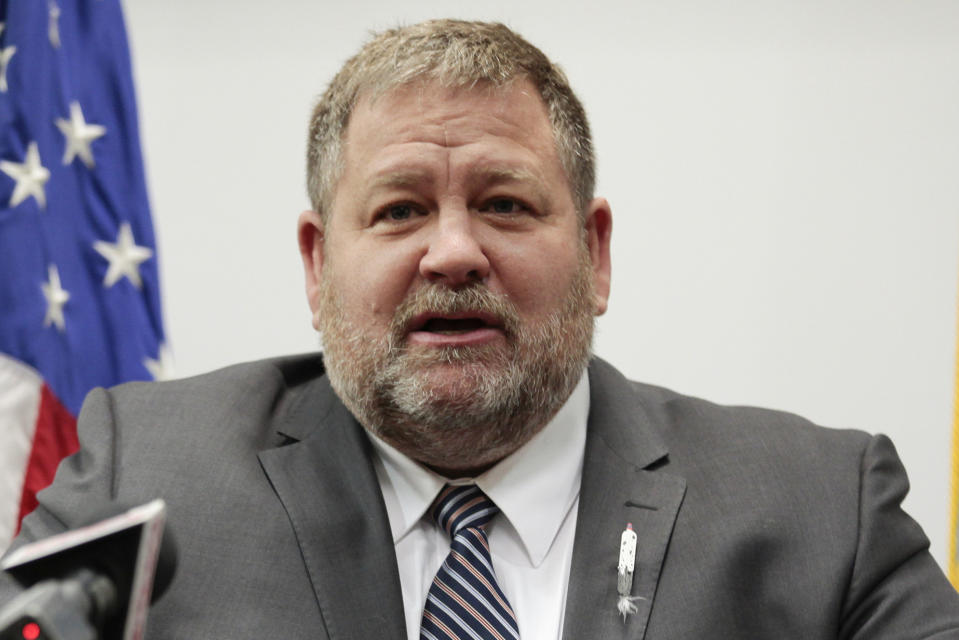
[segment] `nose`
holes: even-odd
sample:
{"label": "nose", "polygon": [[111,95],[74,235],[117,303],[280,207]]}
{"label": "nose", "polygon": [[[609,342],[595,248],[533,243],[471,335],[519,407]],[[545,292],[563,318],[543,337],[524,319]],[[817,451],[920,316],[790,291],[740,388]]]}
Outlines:
{"label": "nose", "polygon": [[475,233],[474,227],[475,221],[466,209],[441,211],[429,241],[429,246],[420,261],[420,274],[431,282],[445,284],[452,287],[456,287],[471,283],[484,281],[489,276],[490,264],[483,247]]}

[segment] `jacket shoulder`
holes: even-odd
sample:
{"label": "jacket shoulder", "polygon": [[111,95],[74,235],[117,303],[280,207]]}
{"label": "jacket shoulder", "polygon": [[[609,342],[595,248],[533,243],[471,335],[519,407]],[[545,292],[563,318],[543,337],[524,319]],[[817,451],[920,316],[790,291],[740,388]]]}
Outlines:
{"label": "jacket shoulder", "polygon": [[235,364],[202,374],[160,382],[127,382],[110,388],[109,392],[119,398],[141,395],[162,397],[200,395],[206,390],[243,392],[253,388],[261,391],[276,388],[293,388],[322,376],[325,372],[321,353],[312,353],[271,358]]}
{"label": "jacket shoulder", "polygon": [[693,396],[681,394],[669,389],[633,381],[628,382],[649,418],[649,422],[669,443],[671,452],[695,451],[707,455],[733,454],[739,459],[752,453],[768,458],[780,455],[794,458],[798,455],[830,458],[839,453],[859,457],[875,436],[858,429],[826,427],[791,412],[753,406],[721,404]]}
{"label": "jacket shoulder", "polygon": [[206,374],[162,382],[129,382],[106,390],[97,388],[87,396],[78,421],[81,439],[92,439],[102,425],[122,425],[125,443],[142,445],[152,442],[158,447],[178,442],[188,445],[204,438],[203,434],[231,434],[224,442],[257,449],[277,443],[275,430],[282,417],[325,373],[320,354],[295,355],[232,365]]}

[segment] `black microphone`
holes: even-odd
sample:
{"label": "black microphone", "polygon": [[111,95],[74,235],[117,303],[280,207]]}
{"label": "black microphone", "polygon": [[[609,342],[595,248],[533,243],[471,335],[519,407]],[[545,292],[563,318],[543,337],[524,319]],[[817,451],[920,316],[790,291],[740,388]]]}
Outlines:
{"label": "black microphone", "polygon": [[76,520],[81,527],[23,546],[12,553],[3,561],[3,568],[27,589],[0,611],[0,640],[129,640],[142,637],[148,605],[159,598],[171,582],[175,571],[177,554],[172,532],[164,527],[166,507],[161,499],[131,509],[115,503],[102,504],[87,509],[84,516]]}

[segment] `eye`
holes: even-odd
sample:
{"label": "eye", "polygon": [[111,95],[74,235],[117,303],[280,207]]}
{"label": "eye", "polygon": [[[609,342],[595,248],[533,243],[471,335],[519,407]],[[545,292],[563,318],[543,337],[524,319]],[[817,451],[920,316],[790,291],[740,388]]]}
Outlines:
{"label": "eye", "polygon": [[487,202],[479,211],[487,211],[500,214],[507,214],[518,213],[528,209],[523,203],[511,198],[496,198]]}
{"label": "eye", "polygon": [[386,219],[396,221],[408,220],[413,214],[413,210],[411,206],[407,204],[398,204],[396,205],[391,205],[384,210],[383,215]]}
{"label": "eye", "polygon": [[410,203],[399,202],[385,206],[377,212],[376,219],[380,221],[391,222],[395,223],[408,221],[422,213],[421,208],[414,204]]}

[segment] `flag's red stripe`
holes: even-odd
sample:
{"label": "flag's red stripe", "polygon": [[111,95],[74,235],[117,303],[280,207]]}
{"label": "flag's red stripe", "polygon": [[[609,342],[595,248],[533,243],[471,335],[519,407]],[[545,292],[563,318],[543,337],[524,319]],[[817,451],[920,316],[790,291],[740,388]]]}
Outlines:
{"label": "flag's red stripe", "polygon": [[58,465],[61,459],[76,452],[80,448],[76,431],[76,420],[62,404],[45,383],[41,390],[40,406],[29,459],[27,464],[18,518],[17,531],[20,527],[20,521],[37,506],[36,493],[48,486],[52,481]]}

